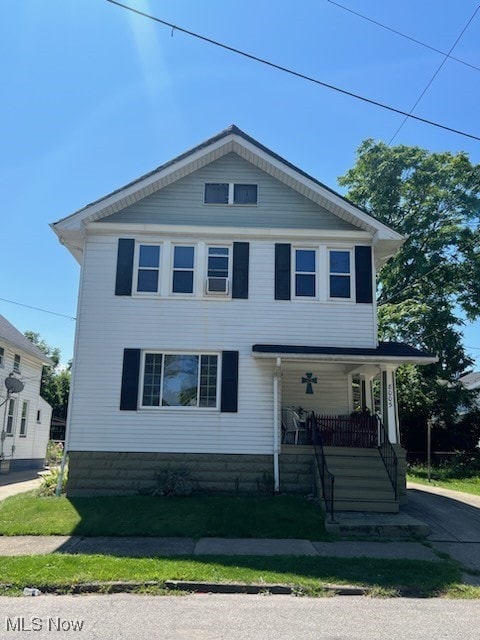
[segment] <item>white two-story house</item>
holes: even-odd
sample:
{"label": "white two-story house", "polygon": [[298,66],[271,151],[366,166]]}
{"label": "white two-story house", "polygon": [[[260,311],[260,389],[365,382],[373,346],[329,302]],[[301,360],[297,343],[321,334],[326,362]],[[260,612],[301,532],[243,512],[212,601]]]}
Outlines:
{"label": "white two-story house", "polygon": [[[52,408],[40,395],[41,378],[43,365],[51,364],[50,360],[29,340],[4,317],[0,315],[0,415],[2,422],[0,438],[0,461],[2,461],[2,472],[44,468],[46,453],[49,436]],[[9,384],[9,378],[13,378],[19,383]]]}
{"label": "white two-story house", "polygon": [[[82,266],[73,375],[67,436],[70,463],[69,494],[133,493],[154,482],[155,473],[166,466],[188,468],[199,491],[312,491],[327,454],[329,472],[347,454],[353,459],[359,446],[369,448],[386,473],[377,444],[386,448],[380,425],[393,445],[400,484],[402,463],[396,406],[395,369],[404,362],[426,364],[434,359],[404,344],[378,344],[375,293],[375,270],[401,246],[403,237],[233,126],[122,188],[52,225],[53,230]],[[336,478],[336,508],[355,508],[354,501],[366,508],[368,499],[342,489]],[[377,509],[397,510],[401,487],[378,496]],[[381,415],[374,425],[348,418],[359,405],[364,416]],[[325,448],[311,443],[323,429]],[[361,475],[375,475],[376,460]]]}

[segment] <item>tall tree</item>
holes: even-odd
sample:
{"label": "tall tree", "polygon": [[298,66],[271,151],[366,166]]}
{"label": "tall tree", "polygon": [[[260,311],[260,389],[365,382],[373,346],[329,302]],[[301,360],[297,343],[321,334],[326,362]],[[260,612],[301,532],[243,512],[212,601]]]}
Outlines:
{"label": "tall tree", "polygon": [[60,361],[61,353],[59,348],[50,346],[41,338],[39,333],[31,331],[26,331],[24,335],[48,357],[53,363],[53,365],[44,366],[42,370],[42,376],[40,390],[40,395],[51,405],[53,416],[65,420],[67,415],[68,402],[70,386],[70,362],[67,368],[60,368]]}
{"label": "tall tree", "polygon": [[[401,392],[401,416],[406,423],[436,415],[446,424],[451,424],[457,405],[465,393],[454,383],[462,372],[472,364],[462,344],[462,327],[465,319],[474,320],[480,317],[480,165],[473,165],[465,153],[433,153],[417,147],[399,146],[393,147],[368,139],[358,148],[356,165],[338,180],[341,185],[348,187],[347,197],[362,208],[406,237],[403,248],[381,268],[378,278],[379,332],[383,339],[406,341],[439,357],[439,363],[417,370],[409,366],[398,373]],[[437,384],[441,380],[451,384]]]}

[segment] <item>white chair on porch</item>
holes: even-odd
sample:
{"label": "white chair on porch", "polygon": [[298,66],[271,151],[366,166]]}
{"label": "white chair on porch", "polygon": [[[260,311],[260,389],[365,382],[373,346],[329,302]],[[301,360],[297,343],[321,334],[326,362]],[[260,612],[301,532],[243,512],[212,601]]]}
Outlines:
{"label": "white chair on porch", "polygon": [[284,443],[288,443],[287,436],[288,438],[288,434],[293,434],[294,445],[298,445],[299,432],[305,432],[305,427],[301,425],[300,415],[292,408],[286,408],[282,410],[282,428]]}

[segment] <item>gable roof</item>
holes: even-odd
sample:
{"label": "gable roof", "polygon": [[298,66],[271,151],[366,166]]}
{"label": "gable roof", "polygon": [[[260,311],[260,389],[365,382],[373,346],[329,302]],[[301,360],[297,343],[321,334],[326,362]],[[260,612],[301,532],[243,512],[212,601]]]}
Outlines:
{"label": "gable roof", "polygon": [[402,236],[336,192],[263,145],[233,124],[216,135],[137,179],[86,206],[74,213],[50,225],[54,231],[77,259],[81,256],[85,229],[88,224],[100,221],[172,183],[226,155],[233,152],[252,164],[321,206],[340,218],[371,234],[376,245],[377,258],[385,259],[397,250],[404,240]]}
{"label": "gable roof", "polygon": [[12,325],[4,316],[0,315],[0,339],[11,345],[11,346],[27,353],[31,356],[39,360],[44,364],[49,365],[53,364],[51,360],[25,336]]}

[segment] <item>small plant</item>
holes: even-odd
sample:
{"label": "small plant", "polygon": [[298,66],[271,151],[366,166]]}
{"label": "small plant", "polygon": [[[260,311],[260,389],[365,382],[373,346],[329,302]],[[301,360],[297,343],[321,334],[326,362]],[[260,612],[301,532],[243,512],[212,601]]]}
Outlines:
{"label": "small plant", "polygon": [[45,464],[50,467],[60,464],[64,451],[64,446],[62,442],[58,442],[50,439],[47,446],[46,459]]}
{"label": "small plant", "polygon": [[172,468],[168,467],[161,470],[156,474],[155,479],[158,487],[154,490],[153,494],[159,496],[188,496],[192,494],[193,490],[193,480],[189,470],[185,468]]}
{"label": "small plant", "polygon": [[[56,495],[56,491],[59,480],[60,474],[60,468],[54,468],[44,475],[42,479],[42,483],[36,491],[36,495],[40,497],[47,497]],[[64,494],[66,490],[66,486],[68,474],[68,470],[66,466],[65,467],[62,480],[61,493]]]}

